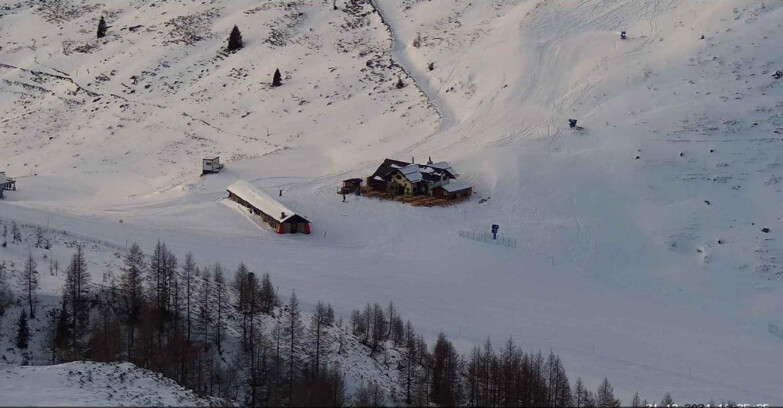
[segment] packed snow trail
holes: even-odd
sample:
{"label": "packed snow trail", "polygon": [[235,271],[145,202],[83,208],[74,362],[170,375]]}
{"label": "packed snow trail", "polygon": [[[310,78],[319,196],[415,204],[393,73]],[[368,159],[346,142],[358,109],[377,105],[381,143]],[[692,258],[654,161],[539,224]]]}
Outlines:
{"label": "packed snow trail", "polygon": [[431,86],[430,81],[417,65],[411,60],[409,53],[409,48],[406,42],[402,41],[398,32],[395,28],[395,17],[393,13],[389,8],[395,6],[394,4],[390,6],[387,1],[381,0],[369,0],[380,16],[382,21],[387,28],[392,40],[392,46],[390,51],[394,59],[398,62],[414,81],[419,89],[424,93],[429,101],[435,108],[438,112],[440,117],[440,122],[435,134],[445,133],[454,128],[459,124],[454,112],[445,100],[441,97],[440,92]]}

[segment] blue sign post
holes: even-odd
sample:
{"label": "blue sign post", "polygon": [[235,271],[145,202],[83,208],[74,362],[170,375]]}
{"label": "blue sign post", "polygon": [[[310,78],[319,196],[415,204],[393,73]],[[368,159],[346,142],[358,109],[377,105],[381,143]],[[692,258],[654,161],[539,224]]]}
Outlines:
{"label": "blue sign post", "polygon": [[497,233],[499,229],[499,225],[495,224],[493,224],[491,228],[491,229],[493,236],[493,240],[496,239]]}

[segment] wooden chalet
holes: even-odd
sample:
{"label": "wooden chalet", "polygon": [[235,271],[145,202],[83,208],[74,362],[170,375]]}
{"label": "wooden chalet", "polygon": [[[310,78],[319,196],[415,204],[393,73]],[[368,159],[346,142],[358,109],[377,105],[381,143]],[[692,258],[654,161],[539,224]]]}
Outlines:
{"label": "wooden chalet", "polygon": [[[414,196],[423,195],[449,199],[472,195],[472,186],[464,182],[453,182],[460,176],[447,162],[443,162],[422,164],[409,163],[391,159],[386,159],[373,174],[367,180],[367,185],[374,190],[381,191],[393,196]],[[445,187],[453,183],[460,188]]]}
{"label": "wooden chalet", "polygon": [[299,233],[310,234],[310,222],[304,217],[297,214],[267,194],[251,184],[241,180],[234,183],[227,188],[229,194],[228,198],[238,203],[244,207],[249,211],[251,219],[260,224],[265,223],[275,230],[278,234],[291,233]]}

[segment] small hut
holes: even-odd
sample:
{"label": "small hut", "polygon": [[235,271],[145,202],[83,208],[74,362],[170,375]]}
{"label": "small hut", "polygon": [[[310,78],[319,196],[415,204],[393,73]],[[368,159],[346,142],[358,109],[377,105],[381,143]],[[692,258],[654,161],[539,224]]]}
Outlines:
{"label": "small hut", "polygon": [[220,163],[220,159],[219,156],[209,158],[204,158],[202,161],[202,176],[206,174],[215,173],[221,172],[220,171],[225,166]]}
{"label": "small hut", "polygon": [[14,179],[7,177],[5,172],[0,172],[0,199],[4,198],[4,190],[16,190],[16,182]]}
{"label": "small hut", "polygon": [[350,179],[344,180],[343,179],[342,186],[338,192],[338,194],[350,194],[357,193],[357,194],[361,191],[361,187],[363,180],[360,178],[354,178]]}
{"label": "small hut", "polygon": [[310,222],[304,217],[297,214],[270,196],[246,181],[240,180],[229,186],[227,190],[229,194],[228,198],[246,208],[249,212],[252,220],[260,224],[265,223],[275,230],[278,234],[291,233],[299,233],[310,234]]}

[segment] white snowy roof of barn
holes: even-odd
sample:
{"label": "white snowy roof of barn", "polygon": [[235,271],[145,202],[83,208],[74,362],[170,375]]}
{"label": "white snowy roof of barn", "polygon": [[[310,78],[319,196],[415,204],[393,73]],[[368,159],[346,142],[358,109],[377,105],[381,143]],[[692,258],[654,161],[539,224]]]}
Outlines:
{"label": "white snowy roof of barn", "polygon": [[[239,180],[228,187],[227,190],[250,204],[254,207],[281,223],[297,215],[294,211],[285,206],[266,193],[249,183],[243,180]],[[282,213],[285,213],[285,217],[281,217]],[[300,217],[305,218],[300,215]]]}
{"label": "white snowy roof of barn", "polygon": [[465,190],[472,187],[470,183],[462,181],[458,181],[451,183],[441,186],[443,189],[450,193],[458,191]]}

